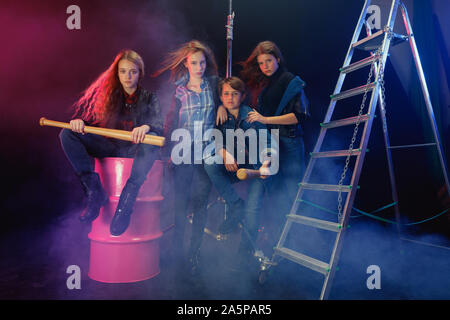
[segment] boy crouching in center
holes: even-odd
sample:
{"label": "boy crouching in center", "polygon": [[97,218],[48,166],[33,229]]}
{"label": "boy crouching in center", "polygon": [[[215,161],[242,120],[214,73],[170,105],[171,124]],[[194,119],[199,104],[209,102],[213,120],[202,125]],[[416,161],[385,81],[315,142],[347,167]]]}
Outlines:
{"label": "boy crouching in center", "polygon": [[[210,162],[204,164],[205,169],[217,191],[226,202],[229,208],[227,219],[219,227],[219,233],[224,234],[232,233],[237,227],[240,222],[244,226],[238,253],[238,267],[243,269],[250,261],[254,252],[254,244],[257,237],[263,197],[271,180],[269,176],[278,173],[278,144],[271,137],[265,125],[259,122],[247,122],[248,113],[254,110],[248,106],[241,104],[245,97],[245,85],[243,81],[235,76],[220,81],[218,85],[219,96],[228,114],[227,120],[216,128],[221,131],[225,145],[219,145],[216,139],[216,146],[215,163],[209,164]],[[260,177],[250,179],[248,187],[248,195],[245,202],[236,192],[232,184],[240,181],[236,175],[239,168],[246,168],[259,171]]]}

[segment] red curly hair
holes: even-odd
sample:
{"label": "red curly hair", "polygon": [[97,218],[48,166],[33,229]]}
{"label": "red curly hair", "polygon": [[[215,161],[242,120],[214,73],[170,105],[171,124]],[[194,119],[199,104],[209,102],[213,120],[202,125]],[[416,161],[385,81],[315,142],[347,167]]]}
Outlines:
{"label": "red curly hair", "polygon": [[75,110],[74,117],[80,118],[93,124],[105,124],[116,110],[115,111],[122,87],[118,75],[118,65],[121,60],[125,59],[137,65],[139,70],[139,79],[141,80],[144,75],[144,65],[143,60],[139,54],[132,50],[127,49],[118,53],[113,62],[86,90],[84,90],[82,97],[74,104]]}

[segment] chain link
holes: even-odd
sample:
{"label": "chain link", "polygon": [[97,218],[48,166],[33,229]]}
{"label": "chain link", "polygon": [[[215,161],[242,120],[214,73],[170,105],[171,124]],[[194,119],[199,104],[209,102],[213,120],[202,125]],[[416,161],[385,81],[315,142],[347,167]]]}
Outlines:
{"label": "chain link", "polygon": [[384,66],[381,61],[380,64],[380,75],[379,79],[381,95],[381,112],[383,112],[382,122],[383,128],[383,132],[386,133],[387,131],[387,126],[385,114],[386,114],[386,105],[385,92],[384,73]]}
{"label": "chain link", "polygon": [[[367,98],[367,94],[369,90],[369,84],[371,83],[373,72],[374,66],[377,59],[374,59],[371,65],[369,75],[367,81],[366,86],[355,125],[351,142],[348,149],[349,153],[346,158],[345,165],[338,184],[338,221],[340,221],[342,217],[342,185],[345,178],[349,166],[350,158],[356,138],[364,109]],[[383,63],[380,59],[380,67],[379,82],[381,90],[382,100],[382,112],[385,112],[385,98],[384,75],[384,68]],[[382,54],[383,44],[377,50],[375,54],[379,58]],[[386,123],[387,122],[383,121],[383,130],[386,130]],[[391,34],[389,31],[388,38]],[[384,119],[386,117],[381,117]]]}

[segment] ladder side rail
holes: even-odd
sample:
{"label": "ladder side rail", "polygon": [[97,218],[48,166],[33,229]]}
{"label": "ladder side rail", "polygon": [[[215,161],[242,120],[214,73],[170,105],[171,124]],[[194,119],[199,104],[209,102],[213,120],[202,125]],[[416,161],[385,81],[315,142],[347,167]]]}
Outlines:
{"label": "ladder side rail", "polygon": [[[354,48],[352,47],[353,43],[357,42],[358,40],[364,23],[368,8],[370,6],[371,0],[366,0],[364,6],[357,23],[351,42],[349,46],[344,60],[343,67],[348,66],[350,63],[353,56]],[[346,76],[346,73],[341,72],[339,76],[334,90],[332,95],[339,94]],[[331,100],[325,117],[323,122],[325,123],[330,121],[332,114],[333,114],[336,102],[335,100]],[[326,128],[322,128],[317,142],[313,152],[319,152],[326,130]]]}
{"label": "ladder side rail", "polygon": [[[293,222],[286,218],[286,221],[283,228],[279,239],[276,245],[276,248],[279,248],[283,246],[286,239],[288,233]],[[300,186],[297,192],[297,195],[291,208],[289,215],[295,215],[297,212],[300,202],[298,201],[302,196],[304,192],[304,188]],[[310,165],[312,160],[315,160],[311,158]],[[274,257],[274,255],[273,254],[272,261]],[[312,168],[314,166],[311,166],[311,170]],[[308,172],[305,172],[305,176],[306,174]]]}
{"label": "ladder side rail", "polygon": [[[378,99],[378,103],[382,125],[382,129],[384,138],[388,168],[391,186],[391,193],[393,201],[396,203],[394,207],[395,216],[397,223],[397,232],[401,235],[401,222],[398,195],[396,183],[395,178],[393,162],[392,154],[390,148],[391,147],[390,142],[387,125],[386,112],[385,107],[385,103],[383,95],[380,90]],[[370,27],[366,23],[366,32],[369,37],[372,33]],[[374,62],[373,67],[374,74],[378,68],[378,62]],[[370,55],[374,56],[373,51]]]}
{"label": "ladder side rail", "polygon": [[[351,45],[358,40],[368,8],[372,0],[366,0],[362,11],[358,20],[357,27],[356,27],[344,61],[344,66],[348,65],[351,61],[353,55],[354,49]],[[284,226],[279,240],[276,246],[278,248],[284,244],[286,237],[292,223],[291,221],[287,220]],[[309,179],[317,159],[311,157],[305,171],[302,182],[307,182]],[[317,141],[313,150],[315,153],[319,152],[326,134],[327,128],[321,128]],[[290,214],[296,214],[299,204],[299,200],[304,192],[302,187],[299,187],[296,198],[292,207],[291,206]],[[329,122],[333,113],[336,104],[336,100],[331,100],[323,122]],[[333,94],[339,93],[342,87],[346,74],[341,72],[339,77]]]}
{"label": "ladder side rail", "polygon": [[[342,222],[341,223],[342,227],[341,232],[337,235],[330,260],[329,267],[329,271],[325,278],[320,297],[321,300],[328,298],[331,288],[331,283],[334,277],[337,265],[342,247],[344,234],[347,227],[348,219],[350,215],[351,208],[355,198],[357,189],[355,185],[359,179],[366,152],[374,116],[376,106],[378,99],[380,89],[380,85],[379,81],[381,65],[379,65],[376,71],[375,77],[376,87],[372,92],[368,110],[369,118],[364,127],[360,147],[361,153],[357,158],[353,172],[352,181],[353,188],[347,197],[343,212]],[[384,36],[384,40],[382,46],[382,65],[384,66],[386,62],[390,45],[391,39],[387,31]],[[397,9],[399,4],[399,0],[393,0],[390,11],[388,29],[392,30],[395,20]]]}
{"label": "ladder side rail", "polygon": [[[349,46],[343,63],[343,67],[348,66],[351,62],[353,55],[354,51],[353,44],[358,41],[365,19],[367,12],[369,5],[370,7],[371,0],[366,0],[362,11],[359,18],[351,41]],[[339,76],[334,90],[333,95],[340,93],[340,91],[344,82],[345,76],[346,78],[346,73],[341,72]],[[331,100],[324,122],[328,122],[331,118],[332,113],[333,115],[334,107],[337,101]],[[320,150],[315,150],[316,153]]]}
{"label": "ladder side rail", "polygon": [[440,162],[444,177],[447,189],[447,192],[450,197],[450,186],[448,176],[448,170],[444,156],[442,150],[442,146],[437,127],[430,96],[426,82],[421,62],[415,40],[411,25],[407,11],[406,6],[401,2],[401,9],[404,23],[408,36],[408,38],[415,63],[425,101],[433,132],[434,137],[436,144]]}
{"label": "ladder side rail", "polygon": [[[350,64],[353,55],[354,49],[352,46],[358,39],[360,35],[362,27],[364,23],[368,8],[370,6],[371,0],[366,0],[362,11],[358,20],[357,26],[355,30],[345,58],[343,66],[346,66]],[[324,139],[327,128],[322,128],[314,148],[312,152],[319,152]],[[333,113],[336,104],[336,100],[331,100],[323,122],[325,123],[329,122]],[[333,94],[339,93],[342,87],[346,74],[341,72],[334,90]],[[311,159],[306,169],[302,182],[307,182],[313,166],[315,159]]]}
{"label": "ladder side rail", "polygon": [[[366,0],[362,11],[358,20],[357,27],[356,27],[344,61],[344,67],[350,63],[354,50],[354,48],[352,48],[352,44],[358,40],[364,21],[369,5],[370,7],[371,0]],[[327,129],[328,128],[321,128],[317,141],[313,150],[314,153],[320,152],[320,149],[324,139]],[[315,158],[311,158],[308,164],[303,177],[302,182],[307,182],[309,179],[316,160]],[[330,121],[336,104],[336,100],[331,100],[323,122],[326,123]],[[345,73],[341,73],[338,80],[335,88],[334,93],[335,94],[339,93],[344,81],[345,77]],[[297,199],[302,196],[303,192],[301,187],[297,194]],[[291,214],[294,212],[291,210]]]}
{"label": "ladder side rail", "polygon": [[[373,121],[375,108],[378,99],[379,83],[376,88],[372,93],[369,110],[370,115],[368,120],[365,124],[360,149],[361,147],[361,152],[356,161],[351,181],[352,181],[352,189],[348,195],[343,210],[342,220],[340,222],[342,227],[336,238],[330,259],[329,266],[330,271],[328,273],[325,278],[320,297],[320,299],[327,299],[331,288],[330,284],[334,277],[335,271],[342,246],[344,236],[353,203],[356,195],[357,187],[354,183],[358,181],[362,168],[369,138],[369,135]],[[376,80],[378,77],[377,73]]]}
{"label": "ladder side rail", "polygon": [[[365,17],[367,13],[367,11],[371,3],[371,0],[366,0],[362,11],[359,18],[350,44],[344,61],[343,67],[347,66],[350,64],[352,57],[354,51],[353,44],[358,41],[363,25],[365,21]],[[338,93],[340,91],[335,90],[334,94]],[[339,80],[338,83],[339,85]]]}
{"label": "ladder side rail", "polygon": [[[395,203],[394,210],[397,223],[397,231],[400,235],[401,231],[401,222],[399,205],[399,201],[396,183],[395,178],[393,160],[391,151],[390,146],[391,148],[390,141],[387,127],[386,112],[384,105],[384,101],[381,92],[379,94],[379,101],[378,105],[379,107],[382,124],[382,128],[385,145],[389,176],[390,177],[391,191],[392,198]],[[373,68],[377,68],[376,64]]]}

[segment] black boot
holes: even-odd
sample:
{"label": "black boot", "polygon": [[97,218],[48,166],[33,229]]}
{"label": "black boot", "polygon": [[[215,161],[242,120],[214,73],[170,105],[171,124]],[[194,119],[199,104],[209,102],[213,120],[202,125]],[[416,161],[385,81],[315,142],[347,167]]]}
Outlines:
{"label": "black boot", "polygon": [[127,182],[122,192],[116,209],[115,214],[111,222],[110,229],[110,233],[114,236],[118,236],[125,232],[129,225],[130,221],[130,217],[133,211],[133,207],[137,197],[140,187],[130,182]]}
{"label": "black boot", "polygon": [[238,250],[236,262],[236,271],[242,272],[246,272],[250,274],[255,273],[259,270],[259,263],[256,258],[254,254],[256,249],[254,246],[255,240],[256,242],[257,235],[256,231],[252,232],[244,225],[240,243]]}
{"label": "black boot", "polygon": [[194,249],[196,250],[190,250],[189,254],[188,255],[188,264],[189,272],[191,276],[198,276],[200,273],[200,250],[198,249]]}
{"label": "black boot", "polygon": [[252,264],[256,263],[256,257],[255,259],[253,249],[240,247],[238,251],[235,263],[235,267],[234,270],[238,272],[249,272],[249,273],[253,271]]}
{"label": "black boot", "polygon": [[239,200],[231,205],[227,219],[219,226],[219,232],[222,234],[227,234],[233,232],[237,227],[239,222],[241,222],[244,216],[244,210],[245,202],[241,199],[239,199]]}
{"label": "black boot", "polygon": [[86,223],[90,223],[98,217],[101,207],[108,201],[108,197],[102,185],[99,177],[97,173],[86,173],[79,176],[84,190],[87,197],[87,205],[82,213],[79,218],[81,222]]}

